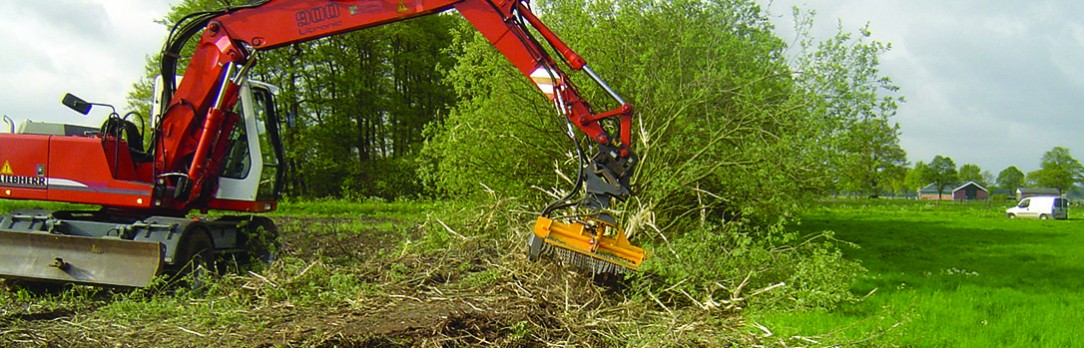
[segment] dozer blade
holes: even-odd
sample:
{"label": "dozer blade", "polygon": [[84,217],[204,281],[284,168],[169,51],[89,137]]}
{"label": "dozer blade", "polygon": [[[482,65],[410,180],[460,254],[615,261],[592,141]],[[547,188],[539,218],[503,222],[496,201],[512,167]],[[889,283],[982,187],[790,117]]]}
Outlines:
{"label": "dozer blade", "polygon": [[0,230],[0,277],[36,281],[59,282],[122,287],[142,287],[148,285],[158,272],[161,261],[162,250],[159,243],[135,241],[110,238],[98,238],[31,232],[5,231]]}
{"label": "dozer blade", "polygon": [[629,270],[637,271],[645,256],[644,250],[629,243],[623,229],[600,220],[590,220],[594,227],[578,222],[564,223],[540,216],[536,221],[529,252],[532,259],[543,253],[554,254],[566,264],[599,273],[619,274]]}

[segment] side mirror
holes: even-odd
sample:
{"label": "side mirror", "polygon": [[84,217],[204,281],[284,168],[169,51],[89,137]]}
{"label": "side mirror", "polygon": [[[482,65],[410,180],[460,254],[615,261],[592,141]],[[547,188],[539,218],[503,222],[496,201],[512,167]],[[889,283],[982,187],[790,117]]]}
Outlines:
{"label": "side mirror", "polygon": [[69,93],[67,93],[62,100],[62,104],[79,113],[84,115],[88,114],[92,106],[91,104]]}

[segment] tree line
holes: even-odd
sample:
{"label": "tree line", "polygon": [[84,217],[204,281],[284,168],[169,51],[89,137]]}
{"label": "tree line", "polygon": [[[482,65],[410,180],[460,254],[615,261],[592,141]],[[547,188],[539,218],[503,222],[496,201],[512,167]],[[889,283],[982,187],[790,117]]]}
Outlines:
{"label": "tree line", "polygon": [[1042,155],[1040,169],[1025,173],[1015,166],[1006,167],[995,176],[990,171],[983,171],[977,164],[967,163],[957,168],[955,163],[950,157],[937,155],[928,163],[920,161],[913,167],[907,169],[907,174],[900,182],[901,194],[906,194],[908,189],[915,191],[919,188],[932,184],[942,193],[952,185],[968,182],[974,182],[1001,194],[1013,195],[1018,188],[1028,187],[1057,189],[1060,194],[1067,195],[1080,188],[1076,185],[1084,182],[1084,166],[1071,155],[1068,148],[1057,146]]}

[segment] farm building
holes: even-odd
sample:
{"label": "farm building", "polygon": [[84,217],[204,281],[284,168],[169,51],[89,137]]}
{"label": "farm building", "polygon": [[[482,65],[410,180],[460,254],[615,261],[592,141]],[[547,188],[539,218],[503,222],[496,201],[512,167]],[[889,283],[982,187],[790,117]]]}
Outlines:
{"label": "farm building", "polygon": [[944,192],[939,195],[937,188],[935,184],[931,184],[919,189],[919,199],[926,200],[985,200],[989,199],[989,191],[985,188],[977,183],[971,181],[957,185],[949,185]]}
{"label": "farm building", "polygon": [[1037,196],[1060,196],[1061,194],[1059,190],[1052,188],[1027,188],[1021,187],[1016,190],[1016,198],[1018,201],[1024,198],[1032,197]]}

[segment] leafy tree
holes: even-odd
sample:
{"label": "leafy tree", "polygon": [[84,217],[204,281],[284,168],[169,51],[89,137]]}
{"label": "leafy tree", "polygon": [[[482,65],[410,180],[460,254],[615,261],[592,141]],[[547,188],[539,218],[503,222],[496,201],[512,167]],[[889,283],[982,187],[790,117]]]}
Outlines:
{"label": "leafy tree", "polygon": [[973,181],[981,185],[986,186],[986,181],[983,174],[981,169],[977,164],[968,163],[961,166],[958,171],[958,181],[963,182]]}
{"label": "leafy tree", "polygon": [[1001,189],[1013,192],[1018,188],[1023,187],[1025,182],[1025,174],[1016,167],[1014,166],[1010,166],[1000,171],[996,180],[997,184]]}
{"label": "leafy tree", "polygon": [[1034,173],[1034,178],[1037,184],[1044,187],[1057,188],[1061,194],[1067,193],[1072,186],[1076,183],[1084,181],[1084,168],[1079,161],[1071,156],[1068,148],[1058,146],[1047,152],[1043,155],[1041,163],[1041,168]]}
{"label": "leafy tree", "polygon": [[923,178],[925,182],[934,184],[938,191],[939,197],[944,193],[945,188],[958,182],[958,175],[955,164],[951,158],[938,155],[929,163],[927,170],[923,172]]}
{"label": "leafy tree", "polygon": [[907,171],[904,181],[904,186],[909,192],[916,193],[920,189],[930,183],[925,179],[927,174],[925,173],[929,170],[927,163],[920,161]]}
{"label": "leafy tree", "polygon": [[[814,116],[824,118],[831,127],[822,129],[835,152],[830,158],[832,168],[836,171],[842,190],[876,196],[886,190],[892,182],[901,181],[907,164],[905,152],[899,144],[899,125],[890,121],[903,98],[895,94],[899,88],[879,70],[879,56],[891,49],[891,44],[870,40],[871,33],[867,25],[858,31],[858,37],[841,30],[833,38],[816,44],[816,50],[810,35],[801,36],[800,47],[806,54],[798,58],[796,79],[801,86],[820,96],[813,106]],[[798,32],[802,33],[808,30],[811,16],[798,17]]]}
{"label": "leafy tree", "polygon": [[871,118],[854,122],[848,131],[844,134],[841,147],[844,151],[838,157],[840,166],[838,169],[842,176],[844,187],[853,192],[859,192],[875,197],[890,188],[891,183],[901,180],[906,163],[906,154],[898,142],[898,125],[889,126],[886,119],[880,118]]}
{"label": "leafy tree", "polygon": [[995,177],[993,173],[988,170],[983,170],[982,173],[982,180],[980,183],[984,186],[988,188],[990,184],[995,182]]}
{"label": "leafy tree", "polygon": [[908,195],[914,191],[908,184],[906,180],[909,172],[910,168],[905,165],[903,166],[895,167],[885,172],[885,178],[888,180],[886,185],[890,192],[896,195]]}
{"label": "leafy tree", "polygon": [[[821,160],[833,152],[822,144],[823,120],[808,116],[807,107],[815,97],[796,88],[782,53],[783,42],[772,34],[767,19],[748,2],[677,1],[671,2],[629,0],[609,3],[573,1],[551,1],[538,4],[546,22],[637,108],[635,147],[642,159],[634,179],[639,195],[636,203],[652,208],[660,226],[672,226],[674,231],[689,230],[700,214],[717,219],[775,221],[795,213],[796,203],[825,189],[828,177]],[[499,57],[474,33],[467,33],[465,49],[452,74],[462,102],[430,145],[438,169],[434,180],[456,196],[478,191],[479,181],[500,192],[532,192],[531,186],[569,186],[553,179],[553,162],[562,163],[569,172],[568,141],[561,135],[564,128],[561,118],[541,118],[537,115],[553,115],[552,108]],[[579,75],[574,75],[587,99],[607,102],[593,106],[599,110],[615,106],[605,93]],[[481,158],[510,158],[509,166],[477,160]],[[482,128],[487,124],[501,124],[499,128]],[[538,150],[523,151],[524,145]]]}

